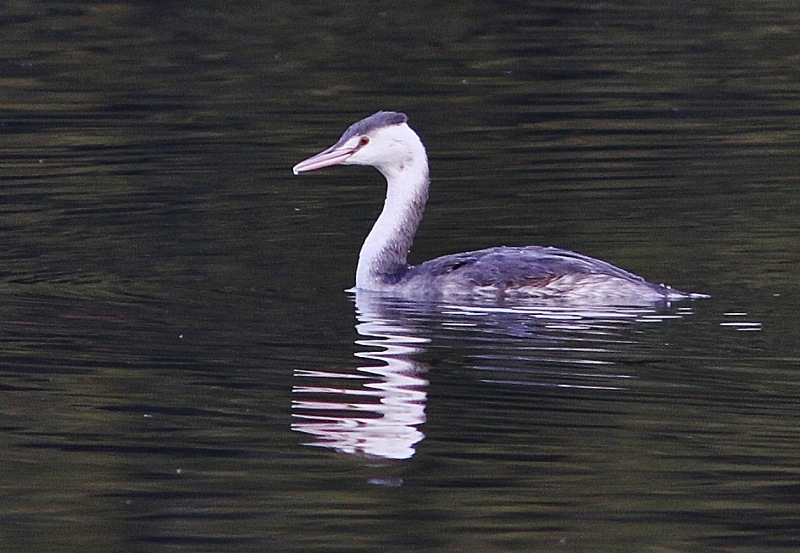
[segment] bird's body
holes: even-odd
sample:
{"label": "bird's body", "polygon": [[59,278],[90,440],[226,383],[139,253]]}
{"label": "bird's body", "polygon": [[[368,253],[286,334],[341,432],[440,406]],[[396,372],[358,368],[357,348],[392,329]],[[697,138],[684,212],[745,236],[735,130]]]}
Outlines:
{"label": "bird's body", "polygon": [[526,298],[576,304],[595,304],[624,305],[667,301],[684,298],[686,294],[665,286],[648,283],[644,279],[605,262],[566,250],[550,247],[529,246],[525,247],[497,247],[439,257],[415,266],[398,266],[396,270],[385,273],[367,289],[409,297],[429,299],[474,297],[484,299],[503,299]]}
{"label": "bird's body", "polygon": [[558,248],[536,246],[491,248],[440,257],[415,266],[407,264],[407,257],[426,205],[429,182],[427,154],[421,140],[408,125],[405,114],[393,112],[379,112],[352,125],[332,147],[296,165],[294,174],[340,164],[372,165],[383,174],[387,182],[387,193],[384,207],[361,249],[356,275],[356,289],[419,299],[468,298],[497,299],[527,298],[561,303],[595,305],[642,305],[703,296],[684,293],[664,285],[649,283],[642,278],[603,261]]}

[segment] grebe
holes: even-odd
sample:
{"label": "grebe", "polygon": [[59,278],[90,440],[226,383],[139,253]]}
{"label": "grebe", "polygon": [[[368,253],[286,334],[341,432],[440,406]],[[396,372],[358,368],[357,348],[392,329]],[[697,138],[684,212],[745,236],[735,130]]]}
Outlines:
{"label": "grebe", "polygon": [[517,247],[498,247],[444,256],[413,266],[407,264],[407,257],[426,205],[429,185],[429,171],[426,151],[419,137],[407,124],[409,118],[403,113],[380,111],[349,127],[333,146],[293,166],[294,175],[334,165],[369,165],[381,172],[387,181],[387,193],[383,209],[361,248],[356,272],[355,289],[417,299],[485,298],[499,300],[510,298],[529,298],[573,305],[642,305],[703,296],[685,293],[664,285],[649,283],[642,278],[603,261],[558,248],[537,246]]}

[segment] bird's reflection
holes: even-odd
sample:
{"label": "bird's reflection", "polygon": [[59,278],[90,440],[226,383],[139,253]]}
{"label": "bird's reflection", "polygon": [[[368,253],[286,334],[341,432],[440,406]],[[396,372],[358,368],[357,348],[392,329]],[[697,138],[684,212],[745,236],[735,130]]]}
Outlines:
{"label": "bird's reflection", "polygon": [[359,291],[356,295],[358,364],[350,371],[312,370],[295,370],[292,403],[293,429],[314,436],[307,445],[325,447],[346,453],[386,459],[408,459],[414,455],[417,444],[425,438],[420,425],[424,424],[428,382],[424,376],[427,367],[417,359],[431,338],[460,344],[461,351],[467,352],[464,364],[481,383],[525,388],[530,386],[608,392],[625,388],[632,376],[620,370],[627,355],[636,357],[634,338],[624,330],[632,324],[662,322],[692,314],[692,308],[685,306],[654,305],[635,307],[571,307],[538,303],[514,305],[481,304],[465,305],[401,301]]}
{"label": "bird's reflection", "polygon": [[413,329],[402,324],[402,320],[381,314],[384,306],[378,298],[360,294],[356,298],[357,320],[356,330],[362,338],[355,341],[361,349],[354,355],[364,361],[350,373],[304,370],[295,370],[296,381],[304,383],[293,386],[292,429],[315,436],[308,445],[328,447],[342,452],[386,459],[407,459],[415,454],[415,445],[425,437],[420,427],[425,421],[425,408],[428,381],[423,377],[424,367],[413,358],[429,340],[415,335]]}

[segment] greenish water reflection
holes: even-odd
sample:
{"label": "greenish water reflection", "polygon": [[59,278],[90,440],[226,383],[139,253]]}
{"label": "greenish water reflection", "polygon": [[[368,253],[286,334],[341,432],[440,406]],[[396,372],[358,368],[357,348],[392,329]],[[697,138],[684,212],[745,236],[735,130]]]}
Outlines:
{"label": "greenish water reflection", "polygon": [[[0,548],[4,551],[693,551],[784,552],[798,548],[798,262],[799,258],[797,9],[791,2],[488,3],[378,2],[335,6],[325,2],[110,3],[6,2],[0,9],[0,97],[3,200],[0,204],[1,375]],[[400,312],[399,322],[414,329],[415,351],[407,357],[417,381],[412,456],[392,461],[304,445],[314,436],[292,430],[292,388],[304,385],[303,371],[356,375],[375,344],[364,345],[353,301],[342,291],[351,286],[358,249],[383,200],[382,179],[369,169],[330,173],[323,182],[294,179],[290,166],[355,120],[380,108],[406,111],[427,144],[432,160],[432,195],[411,261],[504,243],[555,245],[611,261],[650,279],[712,294],[712,300],[628,321],[571,321],[543,333],[533,318],[505,318],[458,311]]]}

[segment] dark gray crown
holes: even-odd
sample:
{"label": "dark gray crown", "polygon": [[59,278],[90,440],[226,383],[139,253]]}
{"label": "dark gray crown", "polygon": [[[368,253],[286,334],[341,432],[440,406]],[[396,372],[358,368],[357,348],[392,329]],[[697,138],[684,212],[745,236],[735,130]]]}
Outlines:
{"label": "dark gray crown", "polygon": [[408,120],[407,116],[403,113],[388,111],[379,111],[374,114],[351,125],[342,136],[340,140],[345,141],[353,136],[366,134],[376,129],[391,125],[406,123]]}

